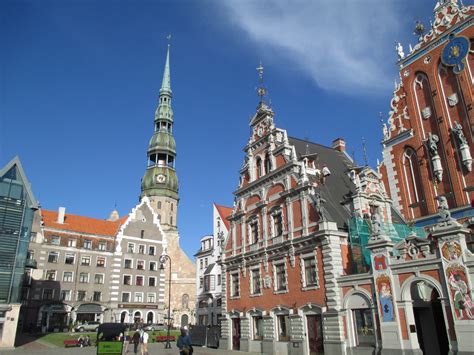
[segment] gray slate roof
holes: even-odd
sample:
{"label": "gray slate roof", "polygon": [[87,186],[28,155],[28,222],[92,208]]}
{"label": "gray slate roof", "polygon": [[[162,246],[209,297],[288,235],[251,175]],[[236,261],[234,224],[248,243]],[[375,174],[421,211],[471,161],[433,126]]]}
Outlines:
{"label": "gray slate roof", "polygon": [[331,175],[326,178],[324,185],[320,185],[319,190],[322,198],[327,201],[322,205],[326,212],[327,219],[337,223],[338,228],[347,229],[347,223],[351,216],[351,211],[340,203],[348,198],[346,196],[355,192],[355,187],[348,175],[348,171],[355,166],[346,154],[329,147],[295,138],[289,136],[289,143],[295,146],[296,152],[299,160],[303,156],[307,155],[318,154],[315,163],[320,170],[325,165],[329,168]]}

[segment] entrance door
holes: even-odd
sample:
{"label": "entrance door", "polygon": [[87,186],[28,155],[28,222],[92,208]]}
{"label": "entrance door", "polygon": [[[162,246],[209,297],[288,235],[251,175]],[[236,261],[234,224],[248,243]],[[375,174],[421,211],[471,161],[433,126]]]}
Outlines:
{"label": "entrance door", "polygon": [[322,325],[321,315],[309,315],[307,317],[308,336],[309,348],[309,355],[323,354],[324,352],[323,344]]}
{"label": "entrance door", "polygon": [[189,321],[188,319],[188,315],[184,314],[183,316],[182,314],[181,321],[181,327],[186,326],[187,326]]}
{"label": "entrance door", "polygon": [[420,347],[424,354],[442,355],[449,353],[449,346],[443,312],[439,300],[430,302],[416,301],[415,300],[413,309],[415,320],[416,330]]}
{"label": "entrance door", "polygon": [[240,350],[240,318],[233,318],[232,321],[232,349],[235,350]]}

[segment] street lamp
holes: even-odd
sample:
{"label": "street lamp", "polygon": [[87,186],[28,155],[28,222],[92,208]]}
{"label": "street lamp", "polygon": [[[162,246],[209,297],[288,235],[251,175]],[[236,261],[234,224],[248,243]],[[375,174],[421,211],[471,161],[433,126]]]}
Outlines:
{"label": "street lamp", "polygon": [[168,310],[168,320],[167,333],[167,337],[165,347],[167,349],[171,349],[170,336],[171,316],[171,309],[170,305],[171,301],[171,259],[168,255],[164,254],[160,257],[160,270],[164,272],[164,265],[167,260],[169,261],[169,283]]}

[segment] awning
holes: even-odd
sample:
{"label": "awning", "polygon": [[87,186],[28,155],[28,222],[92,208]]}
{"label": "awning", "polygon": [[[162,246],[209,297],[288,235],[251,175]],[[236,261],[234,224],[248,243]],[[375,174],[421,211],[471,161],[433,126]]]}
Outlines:
{"label": "awning", "polygon": [[77,308],[76,313],[102,313],[102,309],[100,305],[96,304],[82,304]]}

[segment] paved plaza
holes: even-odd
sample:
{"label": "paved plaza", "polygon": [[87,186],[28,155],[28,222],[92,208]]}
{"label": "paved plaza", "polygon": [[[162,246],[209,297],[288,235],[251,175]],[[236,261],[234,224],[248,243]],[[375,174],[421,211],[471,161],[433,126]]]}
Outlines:
{"label": "paved plaza", "polygon": [[[41,355],[45,354],[52,355],[61,355],[65,354],[70,355],[91,355],[96,354],[96,347],[74,348],[67,348],[50,347],[40,343],[34,342],[12,350],[0,350],[0,355]],[[172,344],[172,349],[165,349],[163,344],[155,344],[151,343],[148,347],[148,351],[150,355],[156,354],[173,355],[179,354],[178,349],[175,343]],[[237,353],[242,354],[242,352],[224,350],[222,349],[217,349],[194,347],[194,354],[199,355],[235,354]],[[133,355],[133,346],[130,346],[128,354]]]}

